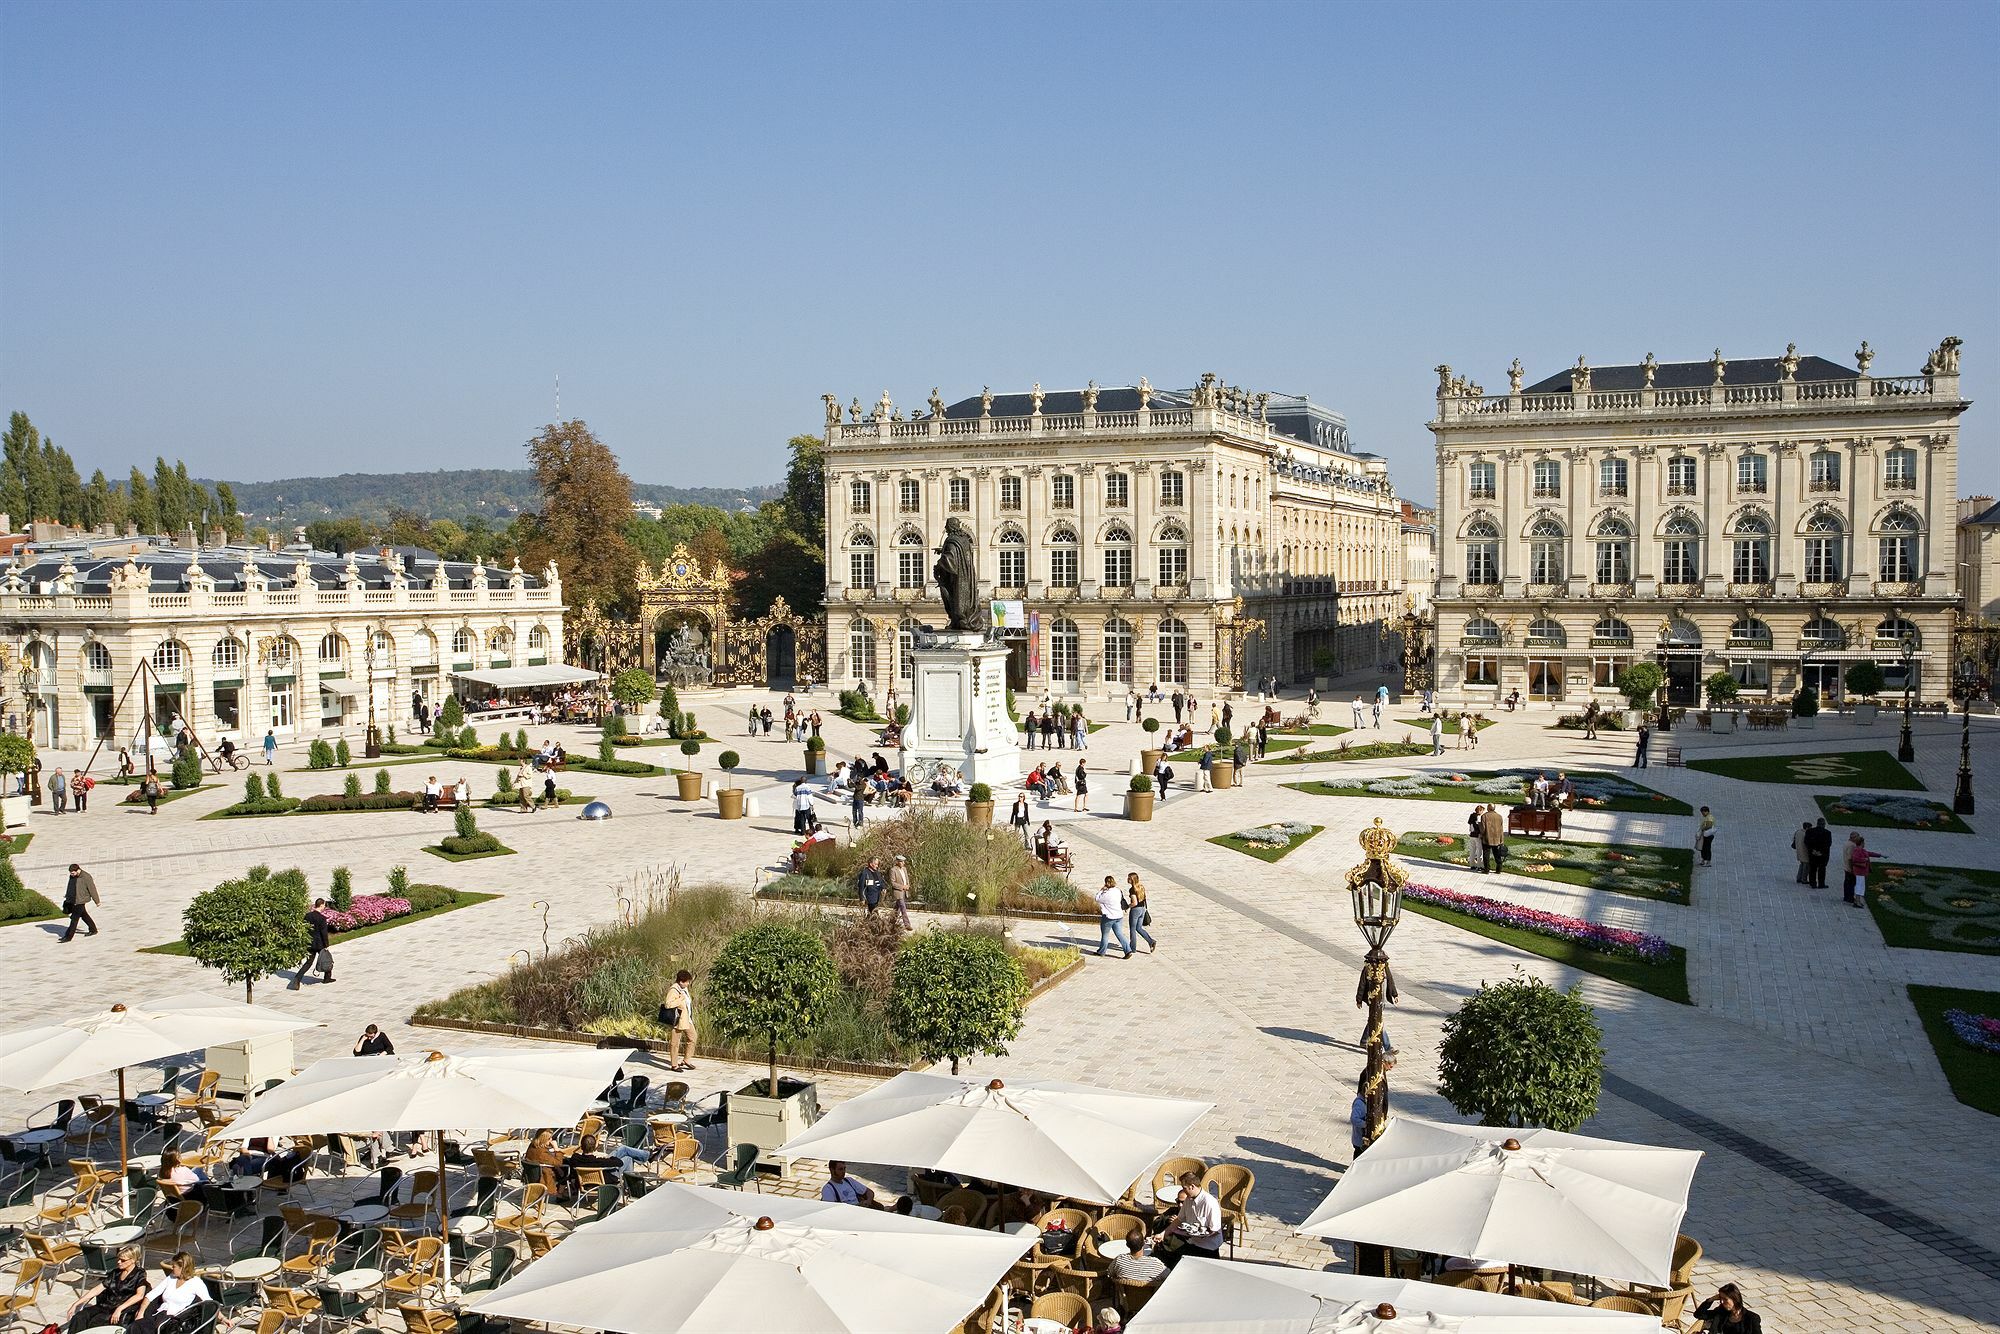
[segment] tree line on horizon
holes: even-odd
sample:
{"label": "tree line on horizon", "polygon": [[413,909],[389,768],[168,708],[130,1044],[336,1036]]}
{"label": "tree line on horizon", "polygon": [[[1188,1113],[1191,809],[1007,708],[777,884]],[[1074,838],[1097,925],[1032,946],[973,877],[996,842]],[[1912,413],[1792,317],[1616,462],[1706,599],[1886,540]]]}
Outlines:
{"label": "tree line on horizon", "polygon": [[100,468],[84,483],[69,453],[41,434],[24,412],[14,411],[0,443],[0,508],[17,528],[39,520],[88,530],[108,523],[120,531],[133,524],[144,533],[181,533],[191,522],[204,531],[219,523],[233,539],[245,533],[233,488],[227,482],[216,483],[213,491],[191,478],[184,462],[157,457],[151,481],[136,464],[123,482],[112,482]]}

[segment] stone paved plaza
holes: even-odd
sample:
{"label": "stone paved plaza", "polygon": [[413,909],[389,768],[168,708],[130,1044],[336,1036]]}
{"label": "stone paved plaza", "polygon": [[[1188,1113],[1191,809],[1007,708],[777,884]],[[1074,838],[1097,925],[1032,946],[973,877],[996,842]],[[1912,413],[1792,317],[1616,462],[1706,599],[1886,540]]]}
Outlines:
{"label": "stone paved plaza", "polygon": [[[1564,986],[1579,981],[1607,1031],[1609,1079],[1590,1133],[1703,1150],[1685,1230],[1706,1246],[1696,1286],[1739,1281],[1772,1331],[2000,1329],[2000,1169],[1990,1148],[1995,1121],[1954,1101],[1903,990],[1911,982],[2000,990],[2000,956],[1887,949],[1869,915],[1794,884],[1789,832],[1815,813],[1811,787],[1753,783],[1659,766],[1640,777],[1667,794],[1718,812],[1717,865],[1697,871],[1691,907],[1523,877],[1412,862],[1412,878],[1658,932],[1687,948],[1693,1006],[1678,1005],[1409,913],[1389,946],[1402,996],[1389,1028],[1401,1056],[1391,1089],[1397,1110],[1458,1120],[1434,1090],[1440,1022],[1477,983],[1521,969]],[[1476,751],[1398,762],[1253,767],[1243,788],[1213,795],[1176,791],[1146,826],[1117,819],[1117,789],[1142,737],[1115,707],[1097,708],[1111,725],[1091,738],[1096,813],[1066,821],[1079,883],[1138,868],[1152,887],[1159,954],[1098,960],[1037,1003],[1009,1056],[971,1063],[977,1074],[1059,1077],[1215,1100],[1185,1150],[1248,1164],[1258,1175],[1246,1253],[1319,1267],[1348,1260],[1323,1242],[1290,1235],[1350,1160],[1345,1113],[1361,1063],[1353,995],[1359,952],[1340,875],[1360,857],[1355,834],[1377,815],[1394,829],[1459,829],[1469,808],[1457,803],[1318,797],[1281,786],[1309,778],[1529,763],[1619,769],[1630,761],[1630,737],[1550,731],[1547,709],[1502,716]],[[415,1004],[498,972],[520,951],[551,945],[616,915],[619,889],[647,867],[751,889],[791,843],[782,791],[800,757],[792,744],[723,736],[744,755],[743,785],[765,792],[759,817],[729,825],[674,798],[669,781],[574,775],[573,787],[612,802],[615,819],[592,826],[562,813],[481,815],[516,855],[449,865],[422,852],[447,819],[403,813],[199,822],[240,795],[240,780],[166,805],[156,818],[115,806],[106,787],[86,816],[36,816],[34,844],[16,860],[27,883],[56,898],[71,859],[92,869],[103,893],[102,936],[59,946],[51,923],[0,929],[0,1001],[9,1024],[190,989],[230,990],[188,960],[133,952],[173,938],[190,895],[257,862],[301,867],[318,888],[343,864],[364,892],[400,863],[416,878],[504,897],[337,947],[339,983],[290,993],[267,981],[258,998],[326,1022],[299,1040],[302,1059],[345,1052],[364,1023],[382,1022],[402,1049],[480,1041],[406,1027]],[[2000,731],[1974,720],[1980,808],[1970,835],[1870,829],[1869,845],[1891,859],[1973,867],[2000,863]],[[1894,748],[1896,728],[1887,716],[1873,729],[1826,717],[1815,731],[1676,736],[1690,756]],[[1624,843],[1689,845],[1692,818],[1596,812],[1571,815],[1570,832]],[[1325,825],[1327,831],[1273,865],[1207,842],[1208,837],[1282,817]],[[1959,724],[1935,717],[1918,722],[1916,771],[1936,798],[1950,800]],[[288,795],[339,790],[341,775],[303,773],[303,750],[280,752]],[[741,716],[745,693],[684,697],[707,720]],[[835,756],[873,749],[864,730],[834,718],[827,729]],[[737,1085],[746,1069],[702,1061],[697,1092]],[[1083,939],[1080,929],[1015,923],[1021,940]],[[55,1094],[0,1098],[0,1118],[13,1123]],[[824,1077],[823,1101],[853,1095],[867,1080]],[[491,790],[491,767],[465,771],[479,794]],[[416,765],[397,774],[400,788],[429,770]]]}

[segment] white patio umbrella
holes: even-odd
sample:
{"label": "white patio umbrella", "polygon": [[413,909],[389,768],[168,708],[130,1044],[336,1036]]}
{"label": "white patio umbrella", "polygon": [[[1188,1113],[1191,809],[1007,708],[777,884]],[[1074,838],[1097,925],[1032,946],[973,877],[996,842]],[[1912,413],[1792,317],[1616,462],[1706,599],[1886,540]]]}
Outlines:
{"label": "white patio umbrella", "polygon": [[[126,1068],[190,1051],[320,1026],[320,1022],[224,998],[191,992],[129,1006],[117,1003],[102,1011],[61,1022],[40,1024],[0,1035],[0,1086],[24,1092],[68,1083],[116,1070],[118,1078],[120,1177],[124,1181],[129,1142],[126,1115]],[[124,1198],[129,1206],[129,1186],[126,1182]]]}
{"label": "white patio umbrella", "polygon": [[480,1313],[515,1320],[644,1334],[743,1334],[747,1331],[812,1331],[816,1334],[942,1334],[978,1307],[1035,1238],[987,1232],[852,1206],[667,1182],[617,1213],[579,1228],[557,1247],[470,1307]]}
{"label": "white patio umbrella", "polygon": [[1097,1203],[1114,1203],[1141,1172],[1167,1154],[1213,1103],[1116,1091],[1060,1081],[1028,1081],[1012,1084],[906,1071],[839,1106],[776,1151],[781,1158],[804,1157],[935,1169]]}
{"label": "white patio umbrella", "polygon": [[1607,1311],[1428,1283],[1250,1263],[1184,1258],[1127,1328],[1135,1334],[1537,1334],[1626,1334],[1659,1333],[1657,1316]]}
{"label": "white patio umbrella", "polygon": [[1404,1117],[1393,1119],[1381,1137],[1352,1165],[1320,1207],[1297,1230],[1303,1233],[1565,1271],[1667,1287],[1672,1255],[1700,1152],[1626,1143],[1547,1130],[1457,1126]]}
{"label": "white patio umbrella", "polygon": [[234,1139],[330,1134],[429,1133],[436,1134],[445,1281],[449,1283],[450,1221],[445,1201],[445,1131],[564,1127],[575,1124],[633,1053],[626,1050],[569,1047],[327,1058],[317,1062],[265,1096],[230,1123],[225,1136]]}

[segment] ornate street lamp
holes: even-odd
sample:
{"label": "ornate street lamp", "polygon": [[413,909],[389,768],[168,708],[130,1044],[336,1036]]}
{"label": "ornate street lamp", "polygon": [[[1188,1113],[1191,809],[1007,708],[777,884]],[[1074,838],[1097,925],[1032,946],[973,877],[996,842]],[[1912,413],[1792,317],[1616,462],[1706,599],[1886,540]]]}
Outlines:
{"label": "ornate street lamp", "polygon": [[1912,763],[1916,758],[1912,733],[1912,679],[1916,645],[1914,633],[1905,632],[1901,638],[1900,653],[1904,679],[1902,721],[1898,752],[1899,762]]}
{"label": "ornate street lamp", "polygon": [[[1399,920],[1407,874],[1390,859],[1398,837],[1377,818],[1358,836],[1366,859],[1349,871],[1346,882],[1356,925],[1368,946],[1356,992],[1356,1007],[1366,1007],[1367,1016],[1361,1041],[1366,1057],[1359,1096],[1366,1102],[1366,1118],[1361,1140],[1364,1151],[1384,1132],[1388,1115],[1387,1071],[1383,1008],[1398,998],[1385,947]],[[1381,1247],[1357,1247],[1357,1271],[1387,1275],[1387,1256]]]}
{"label": "ornate street lamp", "polygon": [[1987,679],[1980,674],[1974,660],[1968,657],[1961,660],[1954,681],[1953,693],[1961,704],[1962,718],[1961,752],[1953,805],[1954,812],[1961,815],[1973,814],[1975,810],[1970,755],[1969,712],[1971,703],[1976,696],[1985,694],[1988,688]]}
{"label": "ornate street lamp", "polygon": [[375,706],[375,687],[373,671],[375,656],[375,640],[379,631],[378,627],[369,627],[365,633],[364,644],[364,670],[367,687],[368,712],[364,750],[364,758],[377,760],[381,755],[380,733],[377,724]]}

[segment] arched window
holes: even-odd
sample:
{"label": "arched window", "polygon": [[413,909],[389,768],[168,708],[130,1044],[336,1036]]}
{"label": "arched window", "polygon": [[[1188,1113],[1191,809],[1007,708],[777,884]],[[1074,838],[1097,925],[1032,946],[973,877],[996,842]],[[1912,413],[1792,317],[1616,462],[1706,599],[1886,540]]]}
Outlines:
{"label": "arched window", "polygon": [[162,673],[180,673],[185,669],[186,657],[183,646],[176,640],[166,640],[157,647],[152,656],[152,664],[155,670]]}
{"label": "arched window", "polygon": [[1845,650],[1847,637],[1843,628],[1834,619],[1817,617],[1805,623],[1801,633],[1802,646],[1810,649],[1831,650]]}
{"label": "arched window", "polygon": [[1666,584],[1686,585],[1698,583],[1702,577],[1699,555],[1699,525],[1690,517],[1678,516],[1666,523],[1663,553],[1662,580]]}
{"label": "arched window", "polygon": [[1738,584],[1761,584],[1771,581],[1771,551],[1770,524],[1759,515],[1744,515],[1735,525],[1731,539],[1731,581]]}
{"label": "arched window", "polygon": [[1884,619],[1875,627],[1874,638],[1877,647],[1888,646],[1900,649],[1906,645],[1913,651],[1921,645],[1918,628],[1907,619],[1899,616],[1892,616]]}
{"label": "arched window", "polygon": [[92,639],[85,647],[86,667],[93,672],[109,672],[112,667],[111,656],[106,646],[101,642]]}
{"label": "arched window", "polygon": [[998,586],[1007,589],[1020,589],[1025,587],[1027,580],[1027,560],[1025,539],[1021,530],[1010,523],[1002,529],[999,536],[998,565]]}
{"label": "arched window", "polygon": [[1533,524],[1529,530],[1530,548],[1530,561],[1529,582],[1536,584],[1557,584],[1564,579],[1566,535],[1562,525],[1551,519],[1544,518]]}
{"label": "arched window", "polygon": [[1702,646],[1703,638],[1698,627],[1684,617],[1676,616],[1669,619],[1661,631],[1660,642],[1663,646],[1688,648]]}
{"label": "arched window", "polygon": [[531,651],[546,651],[549,644],[549,637],[546,628],[541,625],[536,625],[529,631],[528,646]]}
{"label": "arched window", "polygon": [[1107,683],[1120,683],[1130,686],[1133,682],[1134,637],[1132,624],[1120,618],[1114,617],[1106,622],[1103,634],[1103,662],[1104,678]]}
{"label": "arched window", "polygon": [[927,550],[922,533],[913,527],[906,527],[897,535],[897,585],[899,589],[921,590],[925,584]]}
{"label": "arched window", "polygon": [[1500,582],[1499,535],[1496,525],[1481,519],[1469,525],[1466,530],[1465,554],[1466,562],[1466,582],[1470,585],[1492,585]]}
{"label": "arched window", "polygon": [[487,634],[486,645],[489,654],[495,657],[505,656],[511,649],[511,632],[504,627],[496,627]]}
{"label": "arched window", "polygon": [[876,545],[874,535],[866,530],[856,530],[850,537],[848,542],[850,563],[849,586],[873,591],[876,580]]}
{"label": "arched window", "polygon": [[1746,615],[1735,621],[1730,628],[1730,643],[1732,647],[1749,648],[1770,648],[1772,641],[1772,634],[1768,625],[1756,617]]}
{"label": "arched window", "polygon": [[865,619],[856,618],[850,625],[849,652],[850,673],[855,680],[873,681],[876,674],[876,649],[873,625]]}
{"label": "arched window", "polygon": [[1918,579],[1918,547],[1920,524],[1914,516],[1904,511],[1895,511],[1883,519],[1879,541],[1879,578],[1891,582],[1911,582]]}
{"label": "arched window", "polygon": [[1169,617],[1161,622],[1158,633],[1158,659],[1160,680],[1184,684],[1190,681],[1189,638],[1187,626],[1179,618]]}
{"label": "arched window", "polygon": [[1838,517],[1823,510],[1814,514],[1806,523],[1804,580],[1808,583],[1832,583],[1843,578],[1845,566],[1844,558],[1845,530]]}
{"label": "arched window", "polygon": [[1499,626],[1489,618],[1477,616],[1469,619],[1464,627],[1463,639],[1470,642],[1498,644],[1502,638]]}
{"label": "arched window", "polygon": [[1606,616],[1602,618],[1592,627],[1592,638],[1595,643],[1609,645],[1631,645],[1633,638],[1629,624],[1618,618]]}
{"label": "arched window", "polygon": [[1121,524],[1111,524],[1105,533],[1103,544],[1103,582],[1108,588],[1129,588],[1133,581],[1133,548],[1130,530]]}
{"label": "arched window", "polygon": [[467,628],[462,627],[454,632],[452,643],[452,649],[455,659],[470,659],[474,649],[474,638],[471,631]]}
{"label": "arched window", "polygon": [[433,664],[437,658],[437,640],[435,634],[428,630],[419,630],[413,639],[411,661],[416,664]]}
{"label": "arched window", "polygon": [[1567,643],[1566,632],[1560,623],[1548,617],[1538,617],[1529,624],[1527,633],[1529,645],[1543,647],[1565,647]]}
{"label": "arched window", "polygon": [[375,669],[385,669],[393,666],[395,649],[393,637],[380,630],[372,632],[370,643],[373,661],[371,666]]}
{"label": "arched window", "polygon": [[345,643],[341,636],[336,633],[330,633],[322,637],[318,649],[318,661],[323,665],[339,665],[345,656]]}
{"label": "arched window", "polygon": [[897,634],[897,670],[899,679],[907,683],[914,682],[914,652],[916,624],[911,618],[905,617],[899,622]]}
{"label": "arched window", "polygon": [[1049,646],[1049,677],[1051,682],[1073,689],[1079,680],[1080,662],[1080,637],[1076,623],[1066,617],[1059,617],[1051,623]]}
{"label": "arched window", "polygon": [[291,671],[299,656],[299,647],[294,639],[287,637],[280,637],[270,641],[265,657],[267,671],[273,674],[283,674]]}
{"label": "arched window", "polygon": [[1075,588],[1079,583],[1079,543],[1075,531],[1066,524],[1057,527],[1049,536],[1050,586],[1058,588]]}
{"label": "arched window", "polygon": [[1631,555],[1632,551],[1631,530],[1628,524],[1617,516],[1607,516],[1598,523],[1595,534],[1596,583],[1610,585],[1623,584],[1631,581]]}
{"label": "arched window", "polygon": [[1186,531],[1178,522],[1169,522],[1162,526],[1159,536],[1158,561],[1158,582],[1164,586],[1182,586],[1188,582],[1188,541]]}
{"label": "arched window", "polygon": [[242,659],[242,647],[240,641],[233,638],[224,638],[216,644],[212,653],[212,667],[219,671],[233,671],[240,670]]}

